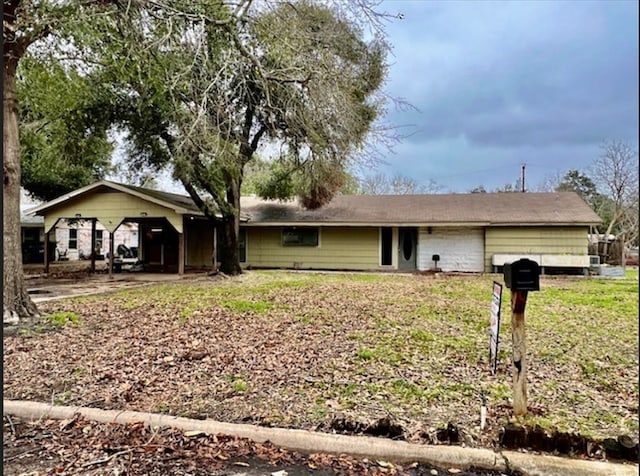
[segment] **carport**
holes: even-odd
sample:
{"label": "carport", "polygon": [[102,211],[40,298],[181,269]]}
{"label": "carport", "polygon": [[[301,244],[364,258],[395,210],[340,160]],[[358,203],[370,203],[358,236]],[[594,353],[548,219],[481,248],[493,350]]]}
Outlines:
{"label": "carport", "polygon": [[[44,260],[45,272],[49,273],[49,264],[51,260],[49,249],[50,234],[61,219],[90,221],[92,225],[92,239],[91,250],[95,249],[95,229],[98,221],[105,227],[109,234],[109,258],[108,265],[109,275],[114,273],[114,233],[124,222],[137,223],[139,227],[139,248],[143,258],[154,271],[184,274],[187,257],[187,241],[185,237],[189,224],[200,224],[199,231],[204,228],[207,236],[196,236],[188,243],[193,264],[205,265],[210,264],[215,244],[215,232],[202,224],[204,216],[189,197],[107,181],[103,180],[79,189],[32,209],[29,214],[44,217],[45,240],[45,253]],[[91,270],[95,273],[95,253],[91,253]]]}

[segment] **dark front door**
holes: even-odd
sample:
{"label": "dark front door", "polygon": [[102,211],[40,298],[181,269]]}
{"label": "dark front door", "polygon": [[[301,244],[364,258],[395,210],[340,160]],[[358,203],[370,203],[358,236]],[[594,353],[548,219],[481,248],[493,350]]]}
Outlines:
{"label": "dark front door", "polygon": [[414,228],[398,228],[398,269],[408,271],[416,269],[417,241],[417,230]]}

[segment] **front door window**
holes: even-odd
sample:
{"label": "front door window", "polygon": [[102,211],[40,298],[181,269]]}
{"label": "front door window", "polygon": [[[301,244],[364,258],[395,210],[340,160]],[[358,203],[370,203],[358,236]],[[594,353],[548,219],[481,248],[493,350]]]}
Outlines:
{"label": "front door window", "polygon": [[410,260],[413,254],[413,242],[412,237],[410,233],[404,233],[403,243],[402,245],[403,255],[405,260],[408,261]]}

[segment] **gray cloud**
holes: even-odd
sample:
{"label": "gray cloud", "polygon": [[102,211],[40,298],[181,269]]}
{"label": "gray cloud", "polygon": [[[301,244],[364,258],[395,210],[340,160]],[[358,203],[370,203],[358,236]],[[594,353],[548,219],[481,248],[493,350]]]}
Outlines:
{"label": "gray cloud", "polygon": [[[523,150],[539,151],[562,150],[562,154],[552,154],[555,162],[584,163],[594,158],[603,140],[613,138],[628,141],[638,147],[638,3],[622,1],[582,2],[425,2],[387,1],[382,5],[391,11],[402,11],[405,19],[390,25],[388,31],[395,50],[388,88],[392,96],[405,98],[421,112],[391,112],[386,119],[395,124],[414,124],[416,133],[406,139],[406,147],[398,148],[398,162],[407,162],[409,157],[399,157],[401,150],[445,150],[449,151],[448,168],[457,167],[463,174],[468,161],[500,161],[499,157],[523,156]],[[452,156],[457,151],[467,157]],[[459,147],[461,137],[467,146]]]}

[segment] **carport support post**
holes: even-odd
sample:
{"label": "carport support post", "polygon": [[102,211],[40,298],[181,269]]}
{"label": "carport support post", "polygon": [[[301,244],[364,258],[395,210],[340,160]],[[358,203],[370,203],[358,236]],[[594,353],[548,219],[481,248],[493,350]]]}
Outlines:
{"label": "carport support post", "polygon": [[185,243],[184,236],[184,232],[178,234],[178,274],[183,276],[185,268],[185,248],[184,250]]}
{"label": "carport support post", "polygon": [[95,273],[95,266],[96,258],[95,254],[96,246],[96,219],[94,218],[92,219],[91,242],[91,273]]}
{"label": "carport support post", "polygon": [[44,273],[47,274],[49,273],[49,263],[50,259],[49,252],[49,245],[50,237],[49,232],[45,232],[44,237]]}
{"label": "carport support post", "polygon": [[525,310],[528,291],[511,290],[511,296],[512,318],[511,324],[512,330],[513,360],[513,372],[512,376],[513,386],[513,407],[515,415],[525,415],[527,411],[526,361],[525,322]]}
{"label": "carport support post", "polygon": [[113,279],[113,274],[114,252],[114,233],[110,232],[109,233],[109,265],[108,263],[109,277],[111,279]]}

